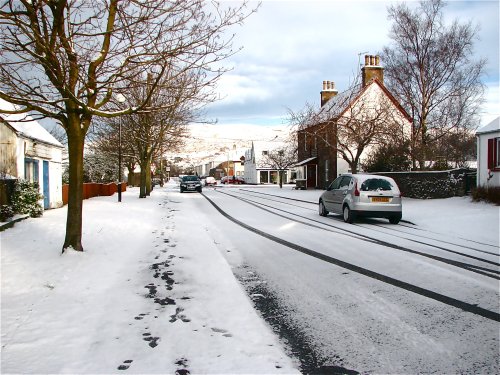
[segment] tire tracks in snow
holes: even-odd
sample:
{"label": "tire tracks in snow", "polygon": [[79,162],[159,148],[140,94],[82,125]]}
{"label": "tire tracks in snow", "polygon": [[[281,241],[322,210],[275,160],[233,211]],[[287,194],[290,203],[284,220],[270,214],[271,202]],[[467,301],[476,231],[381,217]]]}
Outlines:
{"label": "tire tracks in snow", "polygon": [[202,193],[205,198],[217,211],[229,220],[243,228],[279,244],[313,257],[351,271],[385,283],[410,292],[429,298],[447,305],[458,308],[464,311],[495,321],[500,322],[500,314],[496,312],[480,307],[476,304],[472,304],[411,284],[347,262],[340,260],[288,241],[270,234],[244,223],[230,215],[225,211],[211,199]]}

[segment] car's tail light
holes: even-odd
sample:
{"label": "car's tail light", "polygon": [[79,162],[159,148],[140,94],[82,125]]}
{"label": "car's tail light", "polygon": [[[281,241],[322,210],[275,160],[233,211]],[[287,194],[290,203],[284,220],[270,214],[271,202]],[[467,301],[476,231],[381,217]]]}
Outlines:
{"label": "car's tail light", "polygon": [[358,189],[357,182],[355,182],[355,188],[354,195],[356,196],[360,196],[360,193]]}

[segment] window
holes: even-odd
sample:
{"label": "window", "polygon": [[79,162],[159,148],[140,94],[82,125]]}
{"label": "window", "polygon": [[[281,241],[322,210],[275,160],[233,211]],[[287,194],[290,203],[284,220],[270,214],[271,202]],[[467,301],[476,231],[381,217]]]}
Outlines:
{"label": "window", "polygon": [[278,181],[278,172],[276,171],[270,171],[270,182],[274,184],[276,184]]}
{"label": "window", "polygon": [[334,190],[339,189],[341,181],[342,181],[343,177],[344,176],[341,176],[339,177],[333,181],[331,185],[329,186],[328,190]]}
{"label": "window", "polygon": [[39,161],[34,159],[29,158],[25,158],[25,179],[31,182],[38,182],[39,180]]}
{"label": "window", "polygon": [[379,191],[377,190],[386,191],[390,191],[392,190],[392,186],[390,182],[386,180],[382,179],[378,179],[372,178],[373,179],[368,179],[363,182],[361,186],[361,191]]}
{"label": "window", "polygon": [[268,154],[268,151],[262,151],[262,155],[265,156],[269,155]]}
{"label": "window", "polygon": [[495,137],[496,143],[496,161],[495,166],[496,168],[500,168],[500,137],[496,138]]}
{"label": "window", "polygon": [[269,175],[268,171],[260,171],[260,183],[268,183],[269,181]]}
{"label": "window", "polygon": [[297,167],[295,171],[295,178],[301,180],[305,179],[305,167],[303,166],[299,166],[301,167]]}
{"label": "window", "polygon": [[500,137],[496,137],[498,138],[494,138],[488,139],[488,169],[492,170],[493,171],[499,171],[500,169]]}
{"label": "window", "polygon": [[351,177],[345,176],[343,176],[341,181],[340,184],[339,189],[343,190],[347,190],[351,181]]}

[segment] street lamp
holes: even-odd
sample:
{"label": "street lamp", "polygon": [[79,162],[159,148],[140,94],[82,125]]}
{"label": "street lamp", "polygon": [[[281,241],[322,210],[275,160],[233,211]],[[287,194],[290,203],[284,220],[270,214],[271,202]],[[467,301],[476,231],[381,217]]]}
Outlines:
{"label": "street lamp", "polygon": [[[122,119],[120,115],[119,122],[119,142],[118,147],[119,145],[118,152],[118,202],[121,202],[122,184],[121,186],[122,180],[121,182],[122,176],[122,164],[121,143],[121,135]],[[120,93],[116,95],[116,100],[121,104],[123,104],[126,100],[126,98]]]}

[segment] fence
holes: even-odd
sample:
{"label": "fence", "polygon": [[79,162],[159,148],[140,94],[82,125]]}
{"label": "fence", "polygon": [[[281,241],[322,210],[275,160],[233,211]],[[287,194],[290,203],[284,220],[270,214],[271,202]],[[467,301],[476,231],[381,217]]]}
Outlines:
{"label": "fence", "polygon": [[[98,196],[110,196],[117,192],[117,188],[118,184],[114,183],[105,184],[99,183],[83,183],[83,199],[86,199]],[[68,203],[68,199],[69,185],[66,184],[62,186],[63,205],[65,205]],[[122,188],[122,192],[126,191],[127,183],[121,183]]]}

